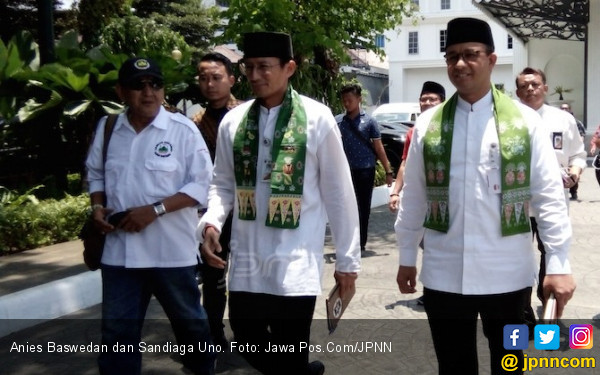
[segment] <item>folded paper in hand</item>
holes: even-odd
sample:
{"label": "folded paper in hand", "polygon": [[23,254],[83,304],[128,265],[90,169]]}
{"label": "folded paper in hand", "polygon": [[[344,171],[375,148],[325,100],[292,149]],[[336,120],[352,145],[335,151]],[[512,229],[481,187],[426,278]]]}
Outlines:
{"label": "folded paper in hand", "polygon": [[551,293],[548,299],[545,304],[542,319],[544,321],[547,323],[554,323],[558,320],[557,313],[557,305],[555,297],[553,293]]}
{"label": "folded paper in hand", "polygon": [[351,291],[346,292],[343,298],[340,297],[340,286],[338,282],[336,284],[329,294],[326,301],[327,319],[329,332],[330,334],[334,332],[341,317],[355,293],[354,287]]}

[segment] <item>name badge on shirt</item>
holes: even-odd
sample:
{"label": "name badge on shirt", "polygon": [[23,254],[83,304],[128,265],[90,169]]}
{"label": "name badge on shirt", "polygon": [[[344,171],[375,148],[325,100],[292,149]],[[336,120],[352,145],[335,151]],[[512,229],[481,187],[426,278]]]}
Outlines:
{"label": "name badge on shirt", "polygon": [[500,154],[497,142],[490,145],[489,157],[488,160],[488,165],[486,169],[487,180],[488,186],[488,190],[490,194],[497,194],[501,193],[500,165]]}
{"label": "name badge on shirt", "polygon": [[563,148],[563,133],[561,132],[553,132],[552,136],[552,140],[553,146],[555,150],[562,150]]}

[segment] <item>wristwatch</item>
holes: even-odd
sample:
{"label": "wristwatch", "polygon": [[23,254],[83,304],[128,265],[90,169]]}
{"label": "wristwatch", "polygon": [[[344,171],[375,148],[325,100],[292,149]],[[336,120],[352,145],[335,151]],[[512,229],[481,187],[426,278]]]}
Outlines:
{"label": "wristwatch", "polygon": [[164,202],[159,201],[153,204],[153,208],[157,216],[163,216],[165,213],[166,215],[166,209],[163,203]]}
{"label": "wristwatch", "polygon": [[386,175],[393,176],[393,172],[391,171],[387,172],[386,171]]}

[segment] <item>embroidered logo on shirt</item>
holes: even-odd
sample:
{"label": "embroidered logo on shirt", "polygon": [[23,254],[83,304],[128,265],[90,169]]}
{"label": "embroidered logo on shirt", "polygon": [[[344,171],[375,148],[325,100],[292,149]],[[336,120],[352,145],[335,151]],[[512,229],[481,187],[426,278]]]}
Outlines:
{"label": "embroidered logo on shirt", "polygon": [[159,156],[160,157],[169,157],[172,153],[173,147],[171,143],[164,141],[159,143],[155,146],[155,155]]}

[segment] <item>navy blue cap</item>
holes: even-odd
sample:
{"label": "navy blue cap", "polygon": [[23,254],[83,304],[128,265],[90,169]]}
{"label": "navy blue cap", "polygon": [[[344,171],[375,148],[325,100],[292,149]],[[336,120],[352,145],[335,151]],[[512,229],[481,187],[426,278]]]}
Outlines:
{"label": "navy blue cap", "polygon": [[130,82],[140,77],[149,76],[163,80],[162,71],[156,62],[148,58],[135,57],[124,62],[120,68],[118,76],[119,83],[122,85],[126,85]]}

